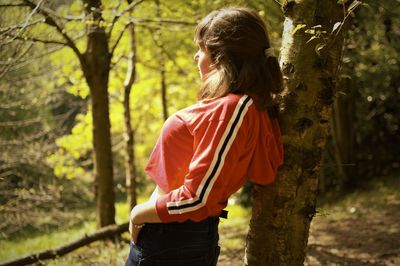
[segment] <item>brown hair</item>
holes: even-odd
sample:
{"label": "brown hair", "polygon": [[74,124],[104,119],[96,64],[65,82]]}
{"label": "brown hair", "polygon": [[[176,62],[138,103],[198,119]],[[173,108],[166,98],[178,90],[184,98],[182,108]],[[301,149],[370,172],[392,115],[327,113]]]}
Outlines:
{"label": "brown hair", "polygon": [[268,109],[274,105],[274,96],[283,90],[283,82],[281,70],[279,66],[278,59],[274,56],[265,56],[264,50],[271,47],[266,27],[264,23],[256,11],[247,8],[239,7],[227,7],[210,13],[197,25],[195,36],[195,41],[199,44],[204,46],[206,50],[210,55],[212,62],[212,70],[207,76],[200,90],[198,95],[200,99],[211,98],[223,96],[229,93],[248,94],[254,98],[257,105],[260,109]]}

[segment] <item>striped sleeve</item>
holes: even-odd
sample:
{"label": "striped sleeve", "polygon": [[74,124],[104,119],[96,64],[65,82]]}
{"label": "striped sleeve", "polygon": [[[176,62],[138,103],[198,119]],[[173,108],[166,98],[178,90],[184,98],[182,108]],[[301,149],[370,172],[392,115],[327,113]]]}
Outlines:
{"label": "striped sleeve", "polygon": [[232,181],[229,179],[235,169],[235,164],[239,159],[243,143],[240,139],[239,129],[241,128],[243,120],[250,106],[253,102],[249,96],[244,95],[235,104],[226,119],[208,121],[195,132],[194,133],[194,153],[183,185],[158,199],[156,205],[158,215],[163,222],[167,222],[191,220],[198,221],[206,218],[209,216],[217,216],[226,205],[229,196],[225,192],[226,183]]}

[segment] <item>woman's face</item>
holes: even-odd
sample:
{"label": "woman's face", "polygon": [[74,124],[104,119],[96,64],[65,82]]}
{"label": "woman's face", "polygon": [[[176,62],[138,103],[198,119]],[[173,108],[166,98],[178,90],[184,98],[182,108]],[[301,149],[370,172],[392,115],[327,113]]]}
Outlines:
{"label": "woman's face", "polygon": [[212,63],[211,58],[204,45],[200,43],[199,45],[198,43],[199,49],[194,56],[194,60],[197,61],[197,64],[200,75],[201,80],[205,80],[207,73],[209,73],[211,69],[211,65]]}

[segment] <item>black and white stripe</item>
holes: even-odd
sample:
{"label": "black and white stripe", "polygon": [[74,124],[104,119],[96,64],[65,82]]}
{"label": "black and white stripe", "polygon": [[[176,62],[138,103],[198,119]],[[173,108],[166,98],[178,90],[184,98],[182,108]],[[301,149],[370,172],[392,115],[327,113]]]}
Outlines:
{"label": "black and white stripe", "polygon": [[168,214],[179,214],[197,210],[205,205],[213,185],[218,177],[220,172],[224,165],[226,155],[228,152],[233,142],[242,123],[244,117],[247,112],[249,107],[253,102],[249,96],[243,95],[239,101],[220,141],[218,145],[211,164],[196,192],[196,196],[193,198],[181,201],[167,203]]}

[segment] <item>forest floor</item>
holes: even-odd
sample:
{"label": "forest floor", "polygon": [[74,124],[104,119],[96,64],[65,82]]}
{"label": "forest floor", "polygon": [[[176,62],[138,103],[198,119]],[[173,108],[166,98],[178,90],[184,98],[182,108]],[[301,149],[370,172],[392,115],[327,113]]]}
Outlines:
{"label": "forest floor", "polygon": [[[307,255],[304,266],[331,265],[352,266],[387,265],[400,266],[400,177],[387,178],[375,179],[357,190],[345,194],[333,193],[321,196],[319,203],[318,212],[311,224]],[[244,253],[242,245],[224,247],[224,242],[230,242],[225,238],[236,239],[235,243],[243,243],[246,236],[246,230],[236,230],[241,228],[234,225],[232,229],[222,228],[221,232],[222,252],[218,266],[230,266],[243,265],[242,260]]]}
{"label": "forest floor", "polygon": [[321,215],[315,217],[311,226],[306,264],[310,266],[315,265],[400,265],[400,177],[394,177],[386,179],[376,179],[369,183],[363,188],[348,194],[332,196],[324,198],[321,203]]}
{"label": "forest floor", "polygon": [[[355,191],[344,194],[334,193],[321,197],[319,201],[318,213],[314,218],[311,226],[307,256],[305,266],[324,265],[400,265],[400,178],[396,177],[386,178],[376,179]],[[13,258],[61,245],[73,240],[94,229],[94,222],[88,222],[70,229],[51,232],[36,236],[29,236],[6,240],[0,240],[0,264]],[[219,266],[230,266],[243,265],[244,246],[250,215],[249,211],[234,205],[229,208],[229,220],[221,220],[220,235],[221,254],[219,258]],[[36,265],[124,265],[124,261],[128,253],[128,243],[95,242],[88,246],[79,249],[67,255],[54,260],[44,261]],[[123,214],[127,213],[126,205],[117,207],[117,223],[123,222],[118,217],[118,211]],[[122,236],[128,238],[127,233]]]}

